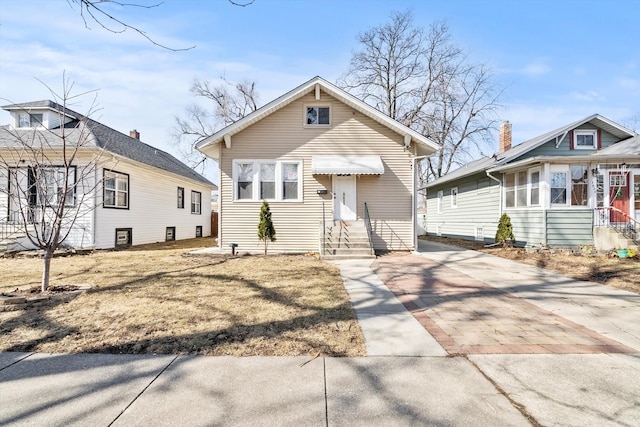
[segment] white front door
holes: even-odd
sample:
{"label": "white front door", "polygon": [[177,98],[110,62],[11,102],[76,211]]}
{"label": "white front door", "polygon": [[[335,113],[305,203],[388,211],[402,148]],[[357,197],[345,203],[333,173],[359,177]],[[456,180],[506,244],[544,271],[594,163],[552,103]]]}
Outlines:
{"label": "white front door", "polygon": [[341,176],[333,175],[333,182],[334,208],[334,219],[346,221],[357,219],[356,200],[356,183],[355,176]]}

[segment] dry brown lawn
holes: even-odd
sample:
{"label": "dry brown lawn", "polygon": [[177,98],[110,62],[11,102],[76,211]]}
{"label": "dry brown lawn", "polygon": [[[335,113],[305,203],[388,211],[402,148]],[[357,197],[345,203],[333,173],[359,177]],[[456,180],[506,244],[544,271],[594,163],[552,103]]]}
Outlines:
{"label": "dry brown lawn", "polygon": [[488,248],[481,242],[431,236],[421,238],[460,246],[509,259],[519,262],[559,272],[564,275],[582,280],[592,281],[633,292],[640,293],[640,258],[628,258],[622,259],[604,255],[584,255],[561,252],[552,253],[546,252],[528,252],[523,249],[498,247]]}
{"label": "dry brown lawn", "polygon": [[[361,356],[365,354],[363,337],[336,267],[312,256],[274,255],[265,256],[187,255],[190,249],[215,245],[213,239],[194,239],[187,241],[140,246],[123,251],[98,251],[93,254],[56,258],[52,261],[52,285],[90,284],[92,289],[67,303],[51,301],[44,306],[9,312],[0,312],[0,351],[192,354],[248,356],[253,355],[298,355]],[[42,262],[39,258],[0,258],[0,293],[39,285]]]}

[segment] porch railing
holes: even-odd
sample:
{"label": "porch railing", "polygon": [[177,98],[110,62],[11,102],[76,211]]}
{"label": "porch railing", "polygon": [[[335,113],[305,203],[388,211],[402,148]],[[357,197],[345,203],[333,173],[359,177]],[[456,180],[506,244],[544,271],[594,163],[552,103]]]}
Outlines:
{"label": "porch railing", "polygon": [[372,229],[370,217],[368,207],[366,202],[364,202],[364,221],[367,232],[368,239],[370,248],[374,249],[373,248],[372,235]]}
{"label": "porch railing", "polygon": [[626,238],[632,240],[635,244],[640,245],[640,223],[629,215],[621,210],[614,207],[600,207],[595,209],[594,216],[594,226],[613,228],[617,232]]}

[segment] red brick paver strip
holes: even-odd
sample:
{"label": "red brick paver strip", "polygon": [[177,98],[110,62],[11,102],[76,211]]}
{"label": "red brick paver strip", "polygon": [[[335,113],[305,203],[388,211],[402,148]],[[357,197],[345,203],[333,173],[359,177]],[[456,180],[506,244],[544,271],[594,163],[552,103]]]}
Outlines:
{"label": "red brick paver strip", "polygon": [[429,259],[415,255],[397,256],[390,255],[378,258],[372,268],[384,283],[449,354],[541,354],[634,353],[634,350],[589,329],[494,287]]}

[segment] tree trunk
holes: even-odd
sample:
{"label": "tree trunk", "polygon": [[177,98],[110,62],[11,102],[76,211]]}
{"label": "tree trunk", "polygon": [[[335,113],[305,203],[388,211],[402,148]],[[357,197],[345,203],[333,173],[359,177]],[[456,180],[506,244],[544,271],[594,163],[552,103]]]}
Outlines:
{"label": "tree trunk", "polygon": [[53,256],[53,251],[47,248],[44,254],[44,260],[41,288],[42,292],[44,292],[48,289],[50,276],[50,268],[51,260]]}

